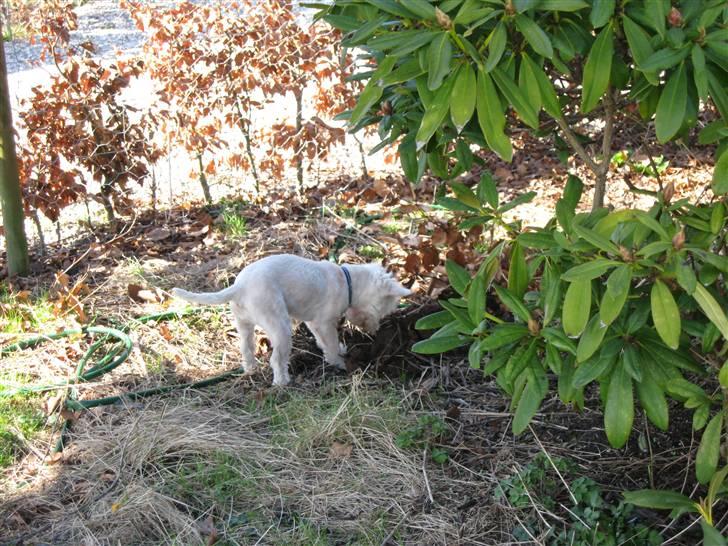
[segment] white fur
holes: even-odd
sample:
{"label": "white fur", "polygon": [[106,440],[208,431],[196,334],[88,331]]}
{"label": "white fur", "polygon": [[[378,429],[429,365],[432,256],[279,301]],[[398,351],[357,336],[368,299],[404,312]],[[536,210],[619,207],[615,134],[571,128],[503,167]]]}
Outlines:
{"label": "white fur", "polygon": [[247,266],[240,272],[232,286],[216,293],[193,293],[177,288],[172,289],[172,294],[189,302],[204,304],[219,304],[230,302],[236,327],[241,337],[242,364],[247,373],[253,371],[257,365],[254,354],[254,329],[257,325],[266,332],[273,346],[271,361],[274,377],[273,384],[286,386],[290,381],[288,366],[291,349],[292,319],[305,322],[323,352],[325,361],[343,369],[346,365],[340,353],[337,329],[342,314],[352,323],[372,333],[378,329],[380,320],[397,308],[400,298],[410,294],[410,290],[403,287],[382,267],[376,264],[347,265],[352,281],[352,305],[348,305],[348,291],[345,276],[340,266],[326,261],[315,261],[288,254],[268,256]]}

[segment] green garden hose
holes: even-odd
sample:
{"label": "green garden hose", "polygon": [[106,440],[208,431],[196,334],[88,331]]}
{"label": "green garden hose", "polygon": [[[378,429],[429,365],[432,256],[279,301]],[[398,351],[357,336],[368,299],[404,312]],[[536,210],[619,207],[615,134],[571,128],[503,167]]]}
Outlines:
{"label": "green garden hose", "polygon": [[[132,320],[129,324],[114,328],[99,326],[86,326],[79,329],[68,329],[58,333],[38,336],[15,343],[0,350],[0,358],[12,352],[38,346],[44,342],[77,335],[100,334],[100,338],[91,344],[79,362],[72,378],[58,383],[17,388],[0,391],[0,398],[47,391],[90,381],[113,370],[126,361],[132,351],[132,342],[127,332],[135,325],[181,317],[199,312],[202,308],[189,308],[180,312],[175,311],[143,316]],[[87,400],[77,400],[75,391],[71,389],[65,403],[65,408],[71,411],[82,411],[94,407],[114,404],[122,400],[134,400],[183,389],[196,389],[214,385],[243,373],[242,369],[234,369],[201,381],[175,384],[126,393],[120,395]],[[64,448],[71,421],[65,420],[60,438],[54,450],[59,452]],[[109,343],[113,343],[95,364],[87,369],[87,365],[98,350]]]}

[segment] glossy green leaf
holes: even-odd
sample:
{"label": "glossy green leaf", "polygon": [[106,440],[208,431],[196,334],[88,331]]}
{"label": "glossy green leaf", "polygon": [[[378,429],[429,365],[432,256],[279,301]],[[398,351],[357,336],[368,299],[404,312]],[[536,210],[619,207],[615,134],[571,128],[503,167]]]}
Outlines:
{"label": "glossy green leaf", "polygon": [[696,301],[709,320],[718,328],[725,339],[728,340],[728,320],[722,308],[706,288],[701,284],[697,282],[693,296]]}
{"label": "glossy green leaf", "polygon": [[450,72],[450,64],[452,57],[452,45],[448,32],[443,32],[432,40],[428,50],[428,89],[434,91],[440,87],[444,79]]}
{"label": "glossy green leaf", "polygon": [[543,326],[547,326],[556,314],[560,302],[561,290],[561,283],[560,278],[553,265],[547,263],[544,269],[541,286],[543,299],[542,303],[544,315],[543,322]]}
{"label": "glossy green leaf", "polygon": [[634,415],[634,404],[632,384],[632,379],[623,367],[622,363],[618,362],[612,374],[609,384],[605,407],[604,420],[606,434],[611,446],[618,449],[624,446],[628,439],[631,432]]}
{"label": "glossy green leaf", "polygon": [[719,411],[709,422],[703,433],[696,457],[695,464],[696,476],[701,485],[709,482],[716,470],[718,463],[720,451],[721,437],[723,422],[723,413]]}
{"label": "glossy green leaf", "polygon": [[716,162],[713,174],[711,186],[715,195],[723,195],[728,193],[728,152],[723,152]]}
{"label": "glossy green leaf", "polygon": [[462,296],[465,295],[467,287],[471,280],[470,274],[468,273],[466,269],[461,266],[456,262],[452,260],[447,260],[445,264],[446,271],[448,278],[450,284],[456,292]]}
{"label": "glossy green leaf", "polygon": [[507,289],[496,285],[495,290],[500,300],[513,314],[524,322],[528,322],[531,318],[530,312],[523,302]]}
{"label": "glossy green leaf", "polygon": [[591,280],[576,280],[571,283],[567,289],[563,304],[562,318],[562,322],[565,333],[570,336],[577,336],[582,333],[589,319],[591,304]]}
{"label": "glossy green leaf", "polygon": [[607,289],[604,293],[601,301],[599,310],[601,321],[609,326],[620,314],[628,297],[631,284],[632,270],[630,266],[626,265],[621,265],[614,270],[610,275],[607,281]]}
{"label": "glossy green leaf", "polygon": [[519,30],[524,36],[526,40],[536,53],[544,57],[551,59],[553,56],[553,48],[550,39],[546,34],[534,20],[522,14],[515,15],[515,23]]}
{"label": "glossy green leaf", "polygon": [[502,160],[510,162],[513,155],[513,150],[509,137],[504,133],[505,119],[497,91],[489,75],[483,70],[479,68],[477,78],[476,106],[479,124],[488,145]]}
{"label": "glossy green leaf", "polygon": [[[650,43],[650,38],[643,28],[631,20],[627,15],[623,15],[622,20],[624,32],[628,42],[631,54],[637,66],[640,67],[653,55],[654,51]],[[652,85],[656,85],[660,82],[654,72],[646,71],[644,75],[647,81]]]}
{"label": "glossy green leaf", "polygon": [[451,95],[454,84],[454,78],[450,77],[446,81],[435,93],[432,102],[426,110],[422,118],[420,126],[415,137],[416,147],[418,151],[423,148],[441,125],[448,113],[451,100]]}
{"label": "glossy green leaf", "polygon": [[470,340],[461,336],[453,335],[451,336],[442,336],[434,337],[415,343],[412,347],[413,352],[421,354],[439,354],[466,345]]}
{"label": "glossy green leaf", "polygon": [[687,76],[684,64],[681,64],[677,70],[670,77],[665,87],[662,91],[657,107],[655,121],[655,127],[658,140],[662,143],[666,142],[672,138],[676,134],[683,124],[687,107]]}
{"label": "glossy green leaf", "polygon": [[600,348],[607,330],[609,326],[601,322],[599,314],[595,314],[588,322],[579,340],[577,348],[577,362],[582,363],[588,359]]}
{"label": "glossy green leaf", "polygon": [[703,534],[703,539],[702,546],[726,546],[726,540],[718,530],[703,519],[701,517],[700,523]]}
{"label": "glossy green leaf", "polygon": [[399,3],[405,8],[416,15],[420,18],[430,20],[436,20],[436,15],[435,6],[430,2],[426,0],[398,0]]}
{"label": "glossy green leaf", "polygon": [[519,324],[501,324],[494,327],[486,338],[482,342],[482,347],[483,351],[491,351],[518,341],[528,335],[529,331],[527,327]]}
{"label": "glossy green leaf", "polygon": [[591,280],[601,276],[611,269],[622,264],[621,262],[601,258],[597,258],[583,264],[573,267],[561,275],[562,280],[569,282],[577,280]]}
{"label": "glossy green leaf", "polygon": [[636,383],[637,394],[641,405],[645,411],[650,421],[659,429],[665,431],[668,429],[669,421],[669,412],[666,397],[662,388],[650,375],[644,374],[642,380]]}
{"label": "glossy green leaf", "polygon": [[654,281],[651,292],[651,306],[653,322],[658,333],[667,346],[673,349],[677,349],[679,345],[679,341],[681,330],[681,320],[679,310],[669,289],[660,279]]}
{"label": "glossy green leaf", "polygon": [[513,433],[517,435],[523,432],[527,427],[533,417],[537,412],[546,394],[545,390],[541,389],[531,373],[521,396],[513,419],[512,428]]}
{"label": "glossy green leaf", "polygon": [[468,312],[472,321],[477,325],[483,319],[485,310],[486,290],[484,276],[480,274],[474,277],[470,285],[467,298],[468,304]]}
{"label": "glossy green leaf", "polygon": [[538,113],[529,102],[527,97],[507,73],[499,68],[495,68],[492,72],[492,77],[499,89],[516,111],[519,117],[528,125],[535,129],[539,127]]}
{"label": "glossy green leaf", "polygon": [[675,509],[683,509],[694,512],[698,512],[698,505],[687,496],[677,492],[668,490],[638,490],[623,493],[625,502],[646,508],[672,510]]}
{"label": "glossy green leaf", "polygon": [[652,72],[671,68],[685,59],[690,52],[690,48],[684,47],[678,50],[667,48],[661,49],[655,52],[642,63],[637,66],[642,72]]}
{"label": "glossy green leaf", "polygon": [[471,119],[475,110],[476,100],[476,78],[475,73],[469,63],[462,66],[459,70],[456,78],[451,97],[450,109],[451,119],[458,133],[460,133],[465,126]]}
{"label": "glossy green leaf", "polygon": [[538,7],[541,10],[555,11],[572,12],[588,7],[588,3],[583,0],[541,0]]}
{"label": "glossy green leaf", "polygon": [[477,188],[477,195],[479,200],[483,203],[488,203],[494,210],[499,206],[499,197],[497,187],[495,181],[492,176],[487,170],[481,174],[481,177]]}
{"label": "glossy green leaf", "polygon": [[419,319],[415,324],[415,329],[420,330],[433,330],[441,327],[453,321],[452,315],[447,311],[439,311],[437,312]]}
{"label": "glossy green leaf", "polygon": [[540,66],[538,66],[525,52],[522,54],[523,66],[530,70],[538,84],[542,104],[545,111],[557,120],[563,116],[560,104],[553,85],[551,81]]}
{"label": "glossy green leaf", "polygon": [[592,8],[590,14],[590,22],[594,28],[600,28],[608,23],[614,13],[616,1],[614,0],[593,0]]}
{"label": "glossy green leaf", "polygon": [[356,105],[351,114],[349,121],[349,125],[355,125],[367,114],[370,109],[382,96],[383,90],[380,84],[380,80],[391,72],[397,60],[395,57],[387,56],[375,71],[359,97]]}
{"label": "glossy green leaf", "polygon": [[611,25],[607,25],[598,35],[589,53],[584,69],[581,109],[582,113],[587,113],[595,108],[608,88],[613,54],[613,31]]}
{"label": "glossy green leaf", "polygon": [[693,69],[693,76],[697,92],[700,99],[704,101],[707,100],[708,94],[708,80],[705,61],[705,56],[701,46],[698,44],[694,44],[691,51],[691,57]]}
{"label": "glossy green leaf", "polygon": [[499,22],[489,37],[488,48],[488,57],[484,66],[486,72],[490,72],[498,65],[505,50],[507,39],[507,33],[505,25],[503,22]]}
{"label": "glossy green leaf", "polygon": [[508,279],[508,289],[517,297],[522,298],[528,286],[529,279],[528,270],[522,247],[516,241],[512,246],[509,266]]}

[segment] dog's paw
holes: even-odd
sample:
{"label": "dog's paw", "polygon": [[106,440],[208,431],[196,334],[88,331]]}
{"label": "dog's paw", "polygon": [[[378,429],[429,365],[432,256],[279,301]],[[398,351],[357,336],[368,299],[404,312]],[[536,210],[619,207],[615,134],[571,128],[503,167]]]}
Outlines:
{"label": "dog's paw", "polygon": [[348,350],[346,344],[343,342],[339,342],[339,354],[342,355],[346,355]]}
{"label": "dog's paw", "polygon": [[274,386],[283,387],[284,387],[290,384],[291,380],[290,375],[288,374],[283,375],[285,376],[274,377],[273,382],[272,382]]}

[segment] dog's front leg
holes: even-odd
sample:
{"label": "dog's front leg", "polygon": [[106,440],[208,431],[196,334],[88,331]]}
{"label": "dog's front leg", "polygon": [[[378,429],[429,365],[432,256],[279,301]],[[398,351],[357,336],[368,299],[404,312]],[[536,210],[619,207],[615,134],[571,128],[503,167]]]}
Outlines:
{"label": "dog's front leg", "polygon": [[307,326],[315,338],[318,346],[324,353],[324,358],[326,362],[333,365],[342,370],[346,370],[346,364],[340,353],[340,346],[338,338],[338,333],[336,323],[330,322],[312,322],[306,322]]}

